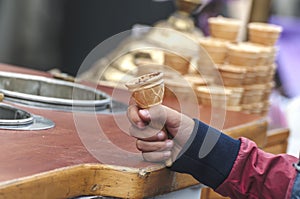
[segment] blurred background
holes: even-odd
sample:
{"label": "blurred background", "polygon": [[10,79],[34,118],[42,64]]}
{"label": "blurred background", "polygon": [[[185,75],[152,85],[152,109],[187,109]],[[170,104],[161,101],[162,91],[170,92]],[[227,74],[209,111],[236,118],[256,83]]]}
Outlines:
{"label": "blurred background", "polygon": [[[129,30],[136,24],[152,25],[158,21],[166,19],[176,10],[173,0],[168,0],[85,0],[0,0],[0,62],[45,71],[56,68],[67,74],[76,75],[79,67],[84,59],[92,49],[103,41],[118,33]],[[245,21],[260,21],[273,23],[283,26],[283,32],[278,42],[279,50],[276,62],[278,66],[276,74],[276,94],[272,97],[273,104],[277,104],[274,113],[278,119],[275,123],[292,127],[294,129],[300,129],[296,122],[289,122],[299,118],[292,110],[300,110],[298,97],[300,93],[299,81],[300,71],[299,63],[300,43],[300,0],[208,0],[202,11],[191,15],[197,27],[207,36],[208,32],[207,17],[221,15],[229,17],[241,18]],[[117,47],[112,46],[104,54]],[[287,114],[285,110],[291,110]]]}
{"label": "blurred background", "polygon": [[0,61],[3,62],[43,70],[47,70],[55,67],[70,74],[75,75],[79,66],[87,54],[97,45],[106,39],[121,32],[131,29],[133,25],[138,23],[150,25],[158,20],[166,18],[174,11],[174,5],[172,1],[160,2],[155,2],[151,0],[111,0],[107,1],[91,0],[27,0],[23,1],[15,0],[0,0]]}
{"label": "blurred background", "polygon": [[[104,40],[123,31],[131,29],[134,24],[140,24],[151,25],[159,20],[166,19],[175,9],[173,1],[135,0],[111,0],[107,1],[89,0],[27,0],[23,1],[13,0],[0,0],[0,61],[7,63],[14,64],[37,69],[46,70],[54,67],[58,67],[71,74],[75,74],[77,69],[84,58],[93,48]],[[227,13],[227,4],[232,4],[232,1],[218,0],[212,0],[207,9],[202,12],[202,16],[211,15],[216,15],[222,13]],[[293,4],[300,4],[295,0],[288,0],[292,3],[281,3],[273,0],[274,10],[277,14],[292,15],[296,13],[296,6]],[[206,32],[206,26],[199,15],[194,16],[195,23],[199,26]],[[236,0],[234,1],[248,2],[244,0]],[[237,13],[231,13],[233,16]]]}
{"label": "blurred background", "polygon": [[[53,68],[57,68],[64,72],[75,76],[80,65],[89,52],[96,46],[103,41],[114,35],[132,28],[135,24],[152,25],[158,21],[166,19],[176,10],[173,0],[111,0],[107,1],[89,0],[27,0],[23,1],[15,0],[0,0],[0,62],[41,70],[48,70]],[[294,97],[300,94],[300,91],[294,82],[298,76],[295,70],[299,68],[295,60],[299,51],[300,45],[295,45],[300,39],[296,37],[299,31],[300,2],[296,0],[285,0],[287,1],[272,0],[205,0],[209,4],[199,13],[192,15],[196,26],[200,28],[204,34],[208,34],[207,19],[210,16],[216,16],[220,14],[230,17],[245,18],[249,21],[269,21],[284,26],[284,31],[279,42],[281,50],[278,57],[278,65],[277,82],[279,86],[283,86],[282,93],[289,97]]]}

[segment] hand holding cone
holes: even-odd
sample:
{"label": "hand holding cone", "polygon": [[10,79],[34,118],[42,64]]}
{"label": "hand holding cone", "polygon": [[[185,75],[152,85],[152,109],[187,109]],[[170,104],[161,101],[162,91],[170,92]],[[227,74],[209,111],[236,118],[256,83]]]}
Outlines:
{"label": "hand holding cone", "polygon": [[[161,72],[153,72],[155,73],[151,73],[140,76],[126,83],[126,86],[131,93],[132,91],[132,96],[135,101],[140,108],[145,109],[161,104],[163,99],[164,93],[164,86],[163,73]],[[165,162],[166,167],[167,166],[171,166],[172,162],[171,158]],[[167,130],[163,128],[162,130],[166,131]]]}

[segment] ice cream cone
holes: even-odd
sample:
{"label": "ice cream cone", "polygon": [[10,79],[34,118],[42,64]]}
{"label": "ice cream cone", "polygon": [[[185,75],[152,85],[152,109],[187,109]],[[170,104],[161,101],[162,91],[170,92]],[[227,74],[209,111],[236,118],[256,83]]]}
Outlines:
{"label": "ice cream cone", "polygon": [[183,75],[188,73],[188,72],[190,65],[191,57],[186,56],[182,55],[178,55],[174,53],[166,52],[164,54],[164,65],[168,66],[179,72],[179,73]]}
{"label": "ice cream cone", "polygon": [[140,76],[130,81],[125,84],[129,91],[132,92],[132,96],[140,108],[149,108],[155,105],[161,104],[163,99],[164,93],[164,88],[163,73],[161,72],[153,72],[155,73],[151,73]]}
{"label": "ice cream cone", "polygon": [[233,42],[237,42],[238,40],[239,33],[241,28],[241,21],[238,19],[222,17],[223,16],[220,16],[216,17],[211,17],[208,19],[210,34],[212,37],[217,38],[224,39]]}
{"label": "ice cream cone", "polygon": [[240,86],[242,85],[246,75],[247,71],[245,67],[236,66],[230,65],[220,65],[218,66],[218,70],[220,73],[224,86]]}
{"label": "ice cream cone", "polygon": [[[155,73],[151,73],[143,75],[133,79],[125,84],[129,91],[132,92],[132,96],[137,104],[140,108],[148,108],[161,104],[163,99],[164,93],[164,86],[163,73],[161,72],[153,72]],[[165,165],[169,167],[172,165],[172,160],[171,158],[165,161]],[[167,132],[166,129],[161,129],[163,130]]]}
{"label": "ice cream cone", "polygon": [[249,38],[250,42],[256,43],[264,45],[271,46],[275,45],[282,31],[282,27],[277,25],[265,23],[257,22],[253,22],[248,24],[248,30]]}
{"label": "ice cream cone", "polygon": [[215,64],[223,64],[225,60],[227,53],[227,46],[229,42],[225,40],[222,40],[214,38],[203,38],[199,40],[200,45],[206,50],[208,54],[211,58]]}
{"label": "ice cream cone", "polygon": [[257,47],[249,45],[241,44],[231,44],[229,45],[228,46],[228,63],[232,65],[247,66],[253,66],[257,65],[259,58],[260,53],[260,49]]}

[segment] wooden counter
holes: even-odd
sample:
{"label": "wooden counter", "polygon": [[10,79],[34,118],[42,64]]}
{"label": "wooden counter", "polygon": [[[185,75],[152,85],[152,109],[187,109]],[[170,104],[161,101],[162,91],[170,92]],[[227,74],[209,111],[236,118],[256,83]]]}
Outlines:
{"label": "wooden counter", "polygon": [[[141,198],[159,195],[198,184],[191,176],[172,172],[160,164],[156,164],[143,161],[141,154],[135,148],[135,139],[126,134],[118,125],[124,121],[124,126],[129,125],[126,119],[126,113],[120,113],[115,116],[111,114],[80,114],[81,126],[76,126],[76,117],[70,112],[42,109],[13,104],[15,106],[32,113],[46,117],[55,122],[56,126],[52,129],[36,131],[22,131],[0,130],[0,198],[24,198],[68,198],[83,195],[98,195],[125,198]],[[235,137],[243,135],[254,140],[260,140],[263,145],[267,127],[266,119],[256,115],[250,115],[234,112],[226,112],[223,131]],[[46,73],[8,65],[0,64],[0,70],[38,75],[50,76]],[[211,116],[211,109],[198,106],[201,113],[200,118],[209,124]],[[106,139],[99,139],[97,132],[99,123]],[[98,88],[112,95],[112,88],[102,86]],[[89,140],[83,140],[79,131],[86,131]],[[127,99],[128,95],[127,91],[120,91],[122,98]],[[87,141],[94,144],[91,148],[86,145]],[[97,118],[98,124],[93,123],[93,117]],[[172,105],[172,101],[167,100],[166,104]],[[120,116],[120,120],[115,119]]]}

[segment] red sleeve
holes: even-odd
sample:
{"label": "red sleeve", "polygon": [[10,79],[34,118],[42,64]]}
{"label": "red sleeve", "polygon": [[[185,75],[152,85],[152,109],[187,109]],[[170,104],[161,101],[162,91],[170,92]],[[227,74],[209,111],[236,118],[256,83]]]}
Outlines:
{"label": "red sleeve", "polygon": [[270,199],[277,198],[288,199],[291,197],[291,193],[297,172],[296,171],[292,164],[298,161],[297,158],[286,154],[276,155],[270,154],[258,149],[255,143],[245,138],[241,138],[241,144],[238,156],[229,175],[226,179],[216,190],[220,194],[234,198],[243,199],[241,198],[254,199],[261,199],[259,198]]}

